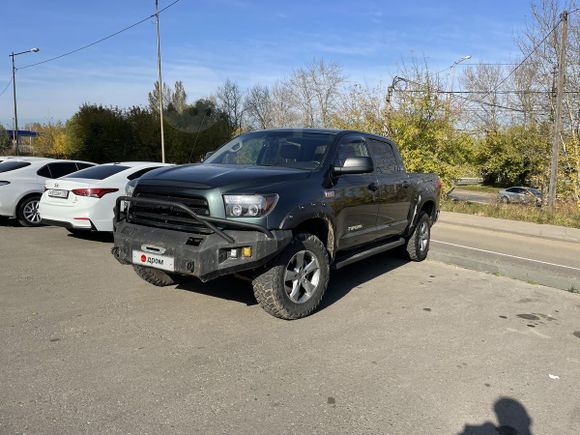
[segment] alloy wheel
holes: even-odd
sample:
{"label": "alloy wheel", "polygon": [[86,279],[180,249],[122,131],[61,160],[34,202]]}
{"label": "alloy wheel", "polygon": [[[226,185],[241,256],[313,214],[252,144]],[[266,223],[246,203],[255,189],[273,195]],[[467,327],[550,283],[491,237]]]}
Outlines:
{"label": "alloy wheel", "polygon": [[25,205],[23,209],[22,214],[26,221],[32,224],[38,224],[42,221],[38,211],[39,203],[39,199],[34,200],[28,201]]}
{"label": "alloy wheel", "polygon": [[429,225],[428,223],[425,219],[420,225],[418,231],[418,237],[419,249],[422,253],[423,252],[427,249],[429,242]]}
{"label": "alloy wheel", "polygon": [[290,260],[287,265],[284,277],[284,284],[286,292],[291,301],[295,303],[300,304],[307,302],[314,294],[319,286],[321,271],[318,260],[314,253],[308,250],[303,250],[296,253]]}

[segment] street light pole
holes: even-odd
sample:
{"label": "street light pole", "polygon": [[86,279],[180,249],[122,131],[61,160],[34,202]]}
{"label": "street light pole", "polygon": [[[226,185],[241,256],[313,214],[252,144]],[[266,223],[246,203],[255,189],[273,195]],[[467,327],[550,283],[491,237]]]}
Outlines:
{"label": "street light pole", "polygon": [[161,145],[161,149],[162,163],[165,163],[165,150],[163,116],[163,103],[164,93],[162,76],[161,61],[160,33],[159,26],[159,21],[158,0],[155,0],[156,31],[157,37],[157,55],[158,77],[159,107],[160,123]]}
{"label": "street light pole", "polygon": [[32,48],[32,49],[16,53],[12,52],[9,56],[11,57],[12,63],[12,73],[13,95],[14,118],[13,139],[13,145],[15,148],[15,153],[18,157],[19,153],[19,140],[20,142],[18,131],[19,127],[18,126],[17,101],[16,86],[16,77],[15,56],[27,53],[38,52],[40,48]]}
{"label": "street light pole", "polygon": [[471,59],[471,55],[467,55],[457,60],[451,65],[449,69],[448,80],[448,91],[446,101],[446,119],[448,118],[450,109],[451,94],[453,86],[455,66],[461,63],[466,60]]}

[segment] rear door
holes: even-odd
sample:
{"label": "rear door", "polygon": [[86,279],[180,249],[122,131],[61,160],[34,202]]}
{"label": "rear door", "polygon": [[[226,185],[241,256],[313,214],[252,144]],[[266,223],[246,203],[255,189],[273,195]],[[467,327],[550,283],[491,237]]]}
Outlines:
{"label": "rear door", "polygon": [[407,226],[410,206],[411,206],[411,190],[409,176],[405,171],[399,156],[392,143],[374,138],[367,138],[368,147],[374,162],[378,185],[377,196],[378,213],[377,222],[377,231],[383,236],[387,236],[401,234]]}
{"label": "rear door", "polygon": [[[377,215],[376,189],[377,183],[376,173],[345,175],[338,177],[335,187],[336,203],[337,235],[339,249],[351,249],[375,239],[375,234]],[[344,137],[338,145],[335,157],[335,166],[342,166],[348,157],[370,157],[365,139],[360,135],[349,135]]]}

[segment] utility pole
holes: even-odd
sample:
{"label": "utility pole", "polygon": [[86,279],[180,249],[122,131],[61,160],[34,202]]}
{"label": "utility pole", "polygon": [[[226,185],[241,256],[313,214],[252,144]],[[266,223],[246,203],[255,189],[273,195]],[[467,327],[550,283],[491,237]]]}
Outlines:
{"label": "utility pole", "polygon": [[553,129],[552,145],[551,164],[548,197],[548,206],[553,207],[556,202],[556,194],[559,153],[560,144],[562,129],[562,104],[564,89],[566,65],[566,50],[568,31],[568,11],[563,11],[561,15],[561,40],[559,45],[558,62],[559,72],[558,70],[556,99],[555,108],[555,117]]}
{"label": "utility pole", "polygon": [[16,70],[14,56],[15,58],[15,53],[13,52],[10,54],[12,62],[12,73],[13,95],[14,121],[13,138],[13,145],[15,148],[15,153],[17,157],[19,154],[19,142],[18,127],[17,106],[16,83]]}
{"label": "utility pole", "polygon": [[385,101],[385,111],[383,125],[383,134],[388,137],[388,121],[389,115],[392,109],[392,99],[393,93],[395,89],[395,85],[400,81],[406,81],[406,79],[395,75],[390,86],[388,86]]}
{"label": "utility pole", "polygon": [[393,79],[392,84],[387,88],[387,92],[385,102],[385,111],[383,123],[383,135],[386,136],[388,135],[388,120],[392,107],[391,102],[395,84],[398,77],[396,75]]}
{"label": "utility pole", "polygon": [[15,56],[30,53],[35,53],[39,52],[39,48],[32,48],[32,49],[19,52],[12,52],[9,56],[12,62],[12,74],[13,96],[14,117],[13,140],[13,145],[15,148],[15,154],[19,156],[19,143],[20,141],[18,131],[17,99],[16,90],[16,77]]}
{"label": "utility pole", "polygon": [[162,76],[161,61],[161,53],[160,38],[159,21],[158,0],[155,0],[156,31],[157,37],[157,57],[158,75],[159,109],[160,121],[161,143],[161,149],[162,163],[165,163],[165,150],[164,133],[163,110],[163,105],[164,93]]}

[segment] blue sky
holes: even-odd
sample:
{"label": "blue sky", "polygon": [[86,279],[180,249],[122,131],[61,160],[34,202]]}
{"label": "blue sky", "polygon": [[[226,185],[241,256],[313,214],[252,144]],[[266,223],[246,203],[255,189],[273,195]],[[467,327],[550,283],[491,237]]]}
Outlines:
{"label": "blue sky", "polygon": [[[462,55],[473,55],[472,62],[511,62],[518,56],[515,38],[530,18],[529,0],[441,1],[418,0],[414,1],[316,1],[182,0],[161,15],[162,53],[165,82],[183,81],[190,100],[209,95],[228,77],[247,87],[255,83],[269,83],[284,77],[295,68],[320,58],[339,63],[351,81],[374,85],[380,81],[389,82],[403,62],[425,57],[433,71],[445,68]],[[151,20],[101,44],[53,62],[18,71],[17,76],[20,125],[32,121],[66,120],[84,102],[123,106],[146,104],[147,94],[156,79],[155,23]],[[0,40],[0,93],[11,78],[10,53],[36,47],[41,49],[40,53],[17,56],[17,65],[22,66],[49,58],[91,42],[140,20],[153,12],[154,0],[101,0],[97,1],[31,0],[4,0]],[[12,117],[12,93],[9,87],[0,98],[0,123],[9,127]],[[160,0],[161,9],[174,0]]]}

